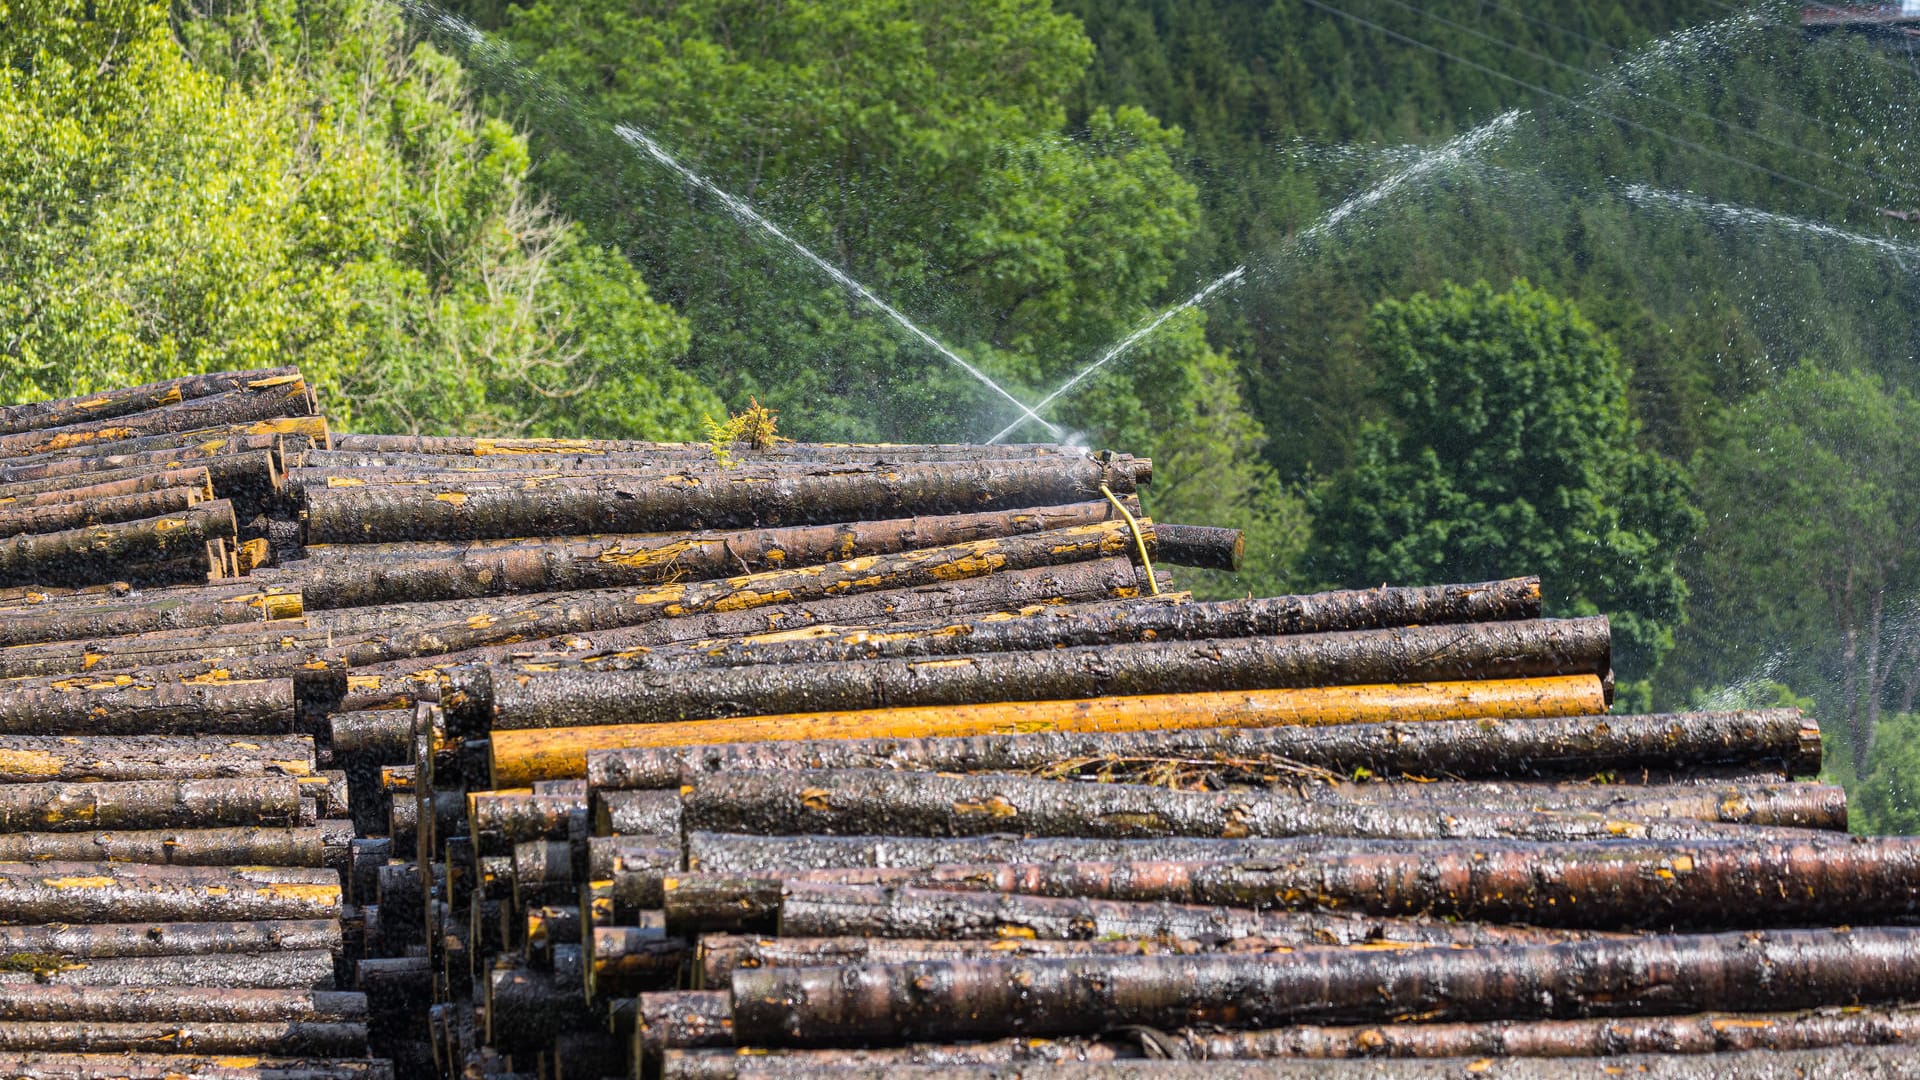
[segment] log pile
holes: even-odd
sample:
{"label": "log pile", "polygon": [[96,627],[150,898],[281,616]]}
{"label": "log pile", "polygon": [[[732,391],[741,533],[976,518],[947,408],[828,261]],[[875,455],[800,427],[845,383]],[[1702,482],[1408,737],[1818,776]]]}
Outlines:
{"label": "log pile", "polygon": [[[1847,836],[1844,793],[1819,783],[1819,728],[1794,710],[1614,716],[1607,620],[1544,618],[1537,579],[1198,602],[1162,566],[1232,569],[1238,533],[1150,521],[1137,500],[1151,462],[1054,446],[773,445],[723,466],[704,445],[330,434],[295,371],[205,377],[0,412],[0,1054],[19,1073],[577,1076],[1428,1075],[1920,1075],[1920,844]],[[188,574],[170,535],[198,528],[226,546]]]}

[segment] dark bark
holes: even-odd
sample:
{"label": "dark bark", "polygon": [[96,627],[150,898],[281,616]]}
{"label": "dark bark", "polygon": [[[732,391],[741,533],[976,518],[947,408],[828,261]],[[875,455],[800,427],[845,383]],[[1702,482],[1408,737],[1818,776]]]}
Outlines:
{"label": "dark bark", "polygon": [[653,1055],[665,1050],[731,1045],[734,1041],[733,1028],[733,1004],[726,991],[675,991],[640,994],[635,1037],[635,1048]]}
{"label": "dark bark", "polygon": [[204,431],[284,418],[314,415],[314,401],[304,382],[297,377],[283,382],[237,389],[111,418],[90,420],[0,435],[0,458],[21,458],[50,453],[69,453],[151,437]]}
{"label": "dark bark", "polygon": [[282,775],[233,779],[158,780],[96,783],[68,782],[0,785],[0,832],[88,832],[100,829],[140,829],[205,828],[256,823],[288,825],[298,820],[300,792],[298,779]]}
{"label": "dark bark", "polygon": [[21,645],[0,651],[0,679],[71,675],[89,672],[122,671],[162,668],[172,664],[196,663],[233,672],[236,667],[251,674],[263,667],[250,661],[284,659],[286,663],[264,669],[294,674],[328,653],[333,637],[326,628],[312,625],[310,617],[255,624],[160,631],[145,635]]}
{"label": "dark bark", "polygon": [[533,840],[515,845],[513,853],[514,904],[521,909],[529,909],[539,905],[556,903],[578,895],[579,879],[575,872],[573,846],[566,841]]}
{"label": "dark bark", "polygon": [[[822,770],[715,774],[698,778],[683,799],[683,820],[687,829],[769,834],[966,836],[1019,831],[1030,835],[1129,838],[1164,836],[1325,836],[1384,839],[1496,838],[1577,840],[1652,835],[1655,827],[1597,812],[1482,809],[1445,803],[1394,805],[1315,799],[1274,791],[1192,792],[1132,784],[1073,784],[1019,776],[966,776],[911,774],[884,770]],[[1712,823],[1677,820],[1658,823],[1672,837],[1727,834]]]}
{"label": "dark bark", "polygon": [[367,1019],[366,996],[356,992],[190,987],[121,988],[23,984],[0,984],[0,1015],[14,1022],[137,1022],[161,1020],[230,1023],[301,1022],[355,1022]]}
{"label": "dark bark", "polygon": [[268,620],[289,620],[302,614],[300,593],[244,583],[148,590],[128,597],[75,598],[9,611],[0,621],[0,647],[112,637],[169,630],[262,623]]}
{"label": "dark bark", "polygon": [[413,660],[382,663],[354,672],[358,687],[349,686],[342,708],[359,709],[389,705],[430,688],[437,692],[450,668],[518,657],[564,654],[585,655],[606,649],[644,648],[668,642],[761,633],[835,623],[868,622],[898,617],[980,611],[1012,611],[1043,603],[1135,595],[1141,590],[1134,567],[1122,556],[1027,570],[1003,571],[983,577],[903,589],[841,595],[815,602],[771,605],[603,628],[589,622],[541,642],[515,636],[502,644],[449,651],[429,663]]}
{"label": "dark bark", "polygon": [[450,540],[811,524],[924,514],[972,512],[1089,501],[1103,484],[1120,493],[1131,493],[1145,464],[1126,457],[1108,463],[1085,458],[1050,461],[973,461],[875,465],[825,465],[812,470],[738,468],[719,475],[650,478],[632,481],[601,477],[518,483],[471,481],[413,486],[384,485],[309,489],[305,535],[311,543],[361,543],[430,538]]}
{"label": "dark bark", "polygon": [[216,497],[209,472],[204,467],[157,471],[123,479],[93,482],[83,477],[76,477],[73,486],[15,498],[0,499],[0,508],[11,511],[60,506],[99,499],[118,498],[179,488],[196,490],[209,500]]}
{"label": "dark bark", "polygon": [[593,880],[611,881],[615,917],[624,920],[634,918],[642,911],[659,908],[663,902],[662,880],[682,870],[682,849],[679,834],[668,836],[636,835],[592,838],[589,842],[589,858]]}
{"label": "dark bark", "polygon": [[110,496],[18,509],[0,508],[0,538],[32,533],[48,533],[169,515],[176,515],[209,498],[202,489],[188,486],[176,486],[132,494]]}
{"label": "dark bark", "polygon": [[331,988],[336,974],[332,951],[322,950],[285,950],[273,953],[222,953],[193,956],[170,956],[81,960],[34,958],[25,962],[19,970],[0,972],[0,981],[82,986],[159,987],[183,986],[271,988],[276,989]]}
{"label": "dark bark", "polygon": [[1239,529],[1172,524],[1158,524],[1155,530],[1158,550],[1154,555],[1154,559],[1168,564],[1236,572],[1240,569],[1244,554],[1244,535]]}
{"label": "dark bark", "polygon": [[155,1053],[90,1055],[86,1054],[16,1052],[0,1059],[0,1071],[17,1080],[174,1080],[183,1075],[212,1080],[394,1080],[394,1062],[382,1059],[199,1056]]}
{"label": "dark bark", "polygon": [[471,793],[468,797],[468,820],[472,839],[479,854],[508,856],[508,871],[511,875],[511,857],[517,844],[535,840],[565,840],[574,834],[583,838],[591,832],[587,827],[589,808],[585,799],[573,796],[491,791]]}
{"label": "dark bark", "polygon": [[1367,1022],[1414,1014],[1433,1022],[1808,1008],[1836,1001],[1890,1001],[1920,993],[1920,930],[1854,929],[1592,940],[1550,945],[1399,951],[1325,949],[1300,952],[1283,964],[1260,964],[1230,955],[1073,958],[735,970],[733,977],[734,1027],[741,1043],[779,1045],[880,1043],[1003,1035],[1091,1034],[1122,1024],[1166,1028],[1213,1021],[1254,1027],[1317,1022]]}
{"label": "dark bark", "polygon": [[[801,966],[837,966],[862,963],[898,963],[931,960],[1006,957],[1137,955],[1166,952],[1182,954],[1205,950],[1198,942],[1158,938],[1128,937],[1094,940],[1042,939],[1017,936],[974,939],[918,939],[867,937],[805,937],[726,934],[705,934],[698,941],[693,963],[695,988],[731,988],[731,971],[740,967]],[[1257,951],[1253,946],[1237,944],[1244,951]],[[1275,944],[1272,948],[1283,951],[1286,947]]]}
{"label": "dark bark", "polygon": [[318,609],[713,579],[1084,525],[1108,519],[1112,509],[1103,502],[988,513],[758,530],[462,543],[427,542],[309,547],[305,559],[285,566],[282,572],[291,580],[298,580],[311,608]]}
{"label": "dark bark", "polygon": [[0,955],[17,959],[29,957],[57,957],[68,961],[116,958],[135,958],[338,949],[343,939],[339,922],[330,919],[284,921],[0,926]]}
{"label": "dark bark", "polygon": [[412,750],[413,718],[411,710],[400,709],[333,712],[328,719],[331,732],[331,746],[335,753],[354,755],[370,765],[400,763],[409,759]]}
{"label": "dark bark", "polygon": [[613,791],[600,794],[594,797],[595,834],[605,836],[639,835],[652,836],[679,836],[681,829],[681,807],[678,793],[659,791]]}
{"label": "dark bark", "polygon": [[855,739],[604,750],[589,753],[587,776],[596,789],[675,788],[703,773],[796,768],[883,768],[937,772],[1047,772],[1096,774],[1132,763],[1176,762],[1245,779],[1288,776],[1303,767],[1347,774],[1477,777],[1597,775],[1732,766],[1797,775],[1814,775],[1820,768],[1819,726],[1793,709],[1738,712],[1463,721],[1247,729],[1221,728],[1126,732],[1041,732],[944,739]]}
{"label": "dark bark", "polygon": [[0,736],[0,783],[11,784],[62,781],[106,781],[171,780],[311,775],[315,769],[315,752],[309,736],[286,736],[251,739],[205,736]]}
{"label": "dark bark", "polygon": [[20,535],[0,541],[0,584],[27,584],[79,585],[118,580],[150,584],[169,584],[189,580],[196,565],[202,578],[212,569],[204,551],[208,541],[237,535],[233,506],[227,500],[213,500],[172,515],[57,532]]}
{"label": "dark bark", "polygon": [[590,936],[589,956],[590,970],[590,993],[596,998],[609,995],[620,996],[672,987],[679,978],[689,951],[686,939],[668,935],[659,929],[627,926],[594,926]]}
{"label": "dark bark", "polygon": [[79,484],[108,483],[149,476],[156,472],[171,474],[204,470],[220,495],[226,495],[237,479],[248,478],[269,483],[277,489],[281,478],[277,452],[287,437],[275,434],[214,439],[200,444],[130,453],[103,453],[98,456],[56,456],[0,464],[0,498],[16,498],[70,489]]}
{"label": "dark bark", "polygon": [[340,901],[339,875],[325,869],[245,867],[210,868],[91,862],[51,862],[47,863],[0,863],[0,923],[174,921],[187,922],[335,918]]}
{"label": "dark bark", "polygon": [[294,867],[317,867],[328,865],[324,834],[320,828],[250,827],[136,831],[13,832],[0,834],[0,861],[103,861],[190,866],[221,866],[254,865]]}
{"label": "dark bark", "polygon": [[310,439],[319,444],[327,439],[327,421],[321,416],[273,417],[225,425],[104,440],[87,439],[64,446],[39,450],[27,461],[19,455],[0,455],[0,460],[11,464],[33,466],[48,460],[69,459],[77,460],[123,458],[146,455],[173,456],[186,461],[192,453],[231,451],[229,444],[235,440],[253,437],[269,437],[283,439]]}
{"label": "dark bark", "polygon": [[774,714],[1072,699],[1095,697],[1607,673],[1610,636],[1605,618],[1407,628],[1329,634],[1141,643],[971,655],[935,663],[905,659],[806,665],[762,665],[724,670],[653,673],[568,669],[547,672],[531,664],[491,678],[493,730],[666,722]]}
{"label": "dark bark", "polygon": [[488,974],[486,1008],[488,1042],[502,1051],[514,1054],[531,1052],[550,1045],[557,1033],[585,1029],[593,1019],[585,1004],[584,981],[577,973],[563,973],[558,962],[554,972],[544,972],[521,968],[496,968]]}
{"label": "dark bark", "polygon": [[294,730],[297,722],[292,680],[171,680],[135,674],[112,673],[15,683],[0,698],[0,734],[134,735],[178,734],[284,734]]}
{"label": "dark bark", "polygon": [[[492,460],[519,461],[535,456],[558,454],[599,458],[626,456],[649,458],[659,456],[713,460],[707,444],[628,440],[506,439],[436,436],[344,433],[336,436],[334,453],[323,458],[326,464],[353,465],[340,459],[345,454],[471,457],[480,462]],[[876,444],[785,442],[763,449],[736,447],[734,456],[745,463],[758,460],[873,460],[888,461],[959,460],[1008,457],[1087,456],[1083,449],[1052,444]]]}
{"label": "dark bark", "polygon": [[293,367],[189,376],[124,388],[110,389],[75,397],[0,407],[0,434],[10,434],[114,418],[237,390],[266,389],[300,380],[300,373]]}
{"label": "dark bark", "polygon": [[362,1056],[367,1053],[365,1024],[288,1022],[257,1024],[210,1024],[167,1022],[133,1023],[90,1023],[50,1022],[0,1024],[0,1052],[41,1051],[92,1053],[148,1052],[192,1054]]}

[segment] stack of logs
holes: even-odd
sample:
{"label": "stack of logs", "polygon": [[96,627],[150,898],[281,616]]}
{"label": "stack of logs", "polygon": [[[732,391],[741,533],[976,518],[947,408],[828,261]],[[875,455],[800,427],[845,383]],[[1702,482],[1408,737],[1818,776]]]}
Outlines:
{"label": "stack of logs", "polygon": [[[1848,837],[1843,793],[1818,784],[1819,729],[1793,710],[1614,716],[1606,619],[1545,619],[1536,579],[1201,603],[1148,565],[1235,567],[1237,533],[1146,520],[1135,494],[1153,472],[1146,460],[1056,447],[775,444],[716,461],[708,446],[328,434],[295,373],[254,371],[0,411],[0,467],[83,522],[39,537],[109,529],[99,484],[195,470],[237,524],[228,550],[250,552],[184,587],[142,560],[115,574],[61,578],[37,555],[0,600],[0,751],[0,923],[14,959],[0,958],[0,1054],[23,1074],[373,1075],[390,1067],[470,1077],[753,1076],[1378,1075],[1920,1076],[1920,929],[1920,844]],[[277,398],[281,413],[234,413],[250,396]],[[163,429],[178,460],[140,457]]]}

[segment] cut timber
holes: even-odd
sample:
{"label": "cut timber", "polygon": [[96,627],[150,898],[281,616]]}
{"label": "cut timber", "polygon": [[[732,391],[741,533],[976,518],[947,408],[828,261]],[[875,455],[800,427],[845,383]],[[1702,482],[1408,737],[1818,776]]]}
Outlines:
{"label": "cut timber", "polygon": [[236,390],[264,389],[302,381],[299,371],[292,367],[189,376],[124,388],[109,389],[75,397],[0,407],[0,434],[10,434],[124,416]]}
{"label": "cut timber", "polygon": [[235,921],[334,918],[341,898],[338,875],[331,870],[296,868],[204,868],[92,862],[53,862],[45,863],[0,863],[0,923],[152,921],[157,922]]}
{"label": "cut timber", "polygon": [[781,524],[820,524],[893,516],[984,511],[1090,501],[1104,484],[1119,493],[1131,493],[1148,464],[1127,457],[1108,462],[1084,458],[1047,461],[974,461],[871,465],[825,465],[811,471],[736,469],[724,473],[625,480],[603,476],[521,483],[462,482],[415,486],[379,485],[309,489],[305,536],[311,543],[360,543],[405,540],[425,536],[451,540],[587,534],[598,532],[641,533],[693,528],[740,528]]}
{"label": "cut timber", "polygon": [[210,498],[201,487],[181,485],[132,494],[117,495],[24,508],[0,508],[0,538],[32,533],[56,532],[181,513]]}
{"label": "cut timber", "polygon": [[1156,531],[1159,548],[1156,558],[1169,564],[1233,572],[1239,571],[1244,555],[1244,537],[1240,530],[1220,527],[1171,524],[1161,524]]}
{"label": "cut timber", "polygon": [[292,824],[299,815],[300,789],[298,780],[283,775],[229,779],[175,779],[114,782],[57,782],[0,785],[0,832],[50,831],[55,832],[84,832],[99,829],[154,829],[207,827],[248,824]]}
{"label": "cut timber", "polygon": [[222,866],[255,865],[294,867],[326,866],[326,838],[321,828],[247,826],[243,827],[205,827],[173,830],[155,829],[117,829],[113,831],[15,832],[0,834],[0,861],[103,861],[190,866]]}
{"label": "cut timber", "polygon": [[160,679],[125,673],[39,680],[14,684],[0,699],[0,734],[147,735],[171,732],[186,734],[284,734],[292,731],[297,720],[292,680]]}
{"label": "cut timber", "polygon": [[0,1015],[10,1021],[137,1022],[161,1020],[237,1023],[292,1021],[323,1022],[351,1022],[367,1019],[366,996],[356,992],[189,987],[125,988],[0,984]]}
{"label": "cut timber", "polygon": [[1254,1027],[1316,1022],[1367,1022],[1414,1014],[1433,1021],[1522,1019],[1715,1010],[1754,1011],[1808,1008],[1835,1001],[1895,1001],[1920,994],[1920,930],[1875,928],[1592,940],[1553,945],[1395,951],[1323,949],[1297,953],[1281,965],[1227,955],[1076,958],[736,970],[733,975],[734,1024],[738,1040],[749,1045],[895,1044],[913,1040],[990,1037],[1011,1031],[1026,1035],[1089,1034],[1126,1024],[1171,1029],[1209,1021]]}
{"label": "cut timber", "polygon": [[1180,762],[1228,773],[1285,776],[1303,767],[1341,774],[1460,776],[1592,775],[1599,768],[1629,777],[1642,772],[1728,767],[1803,776],[1818,773],[1821,759],[1818,726],[1793,709],[1740,712],[1454,721],[1273,728],[1197,728],[1171,731],[1077,732],[1049,731],[965,738],[813,740],[600,750],[588,755],[588,779],[596,789],[677,788],[687,777],[702,773],[795,768],[884,768],[938,772],[1021,772],[1051,770],[1092,773],[1133,763]]}
{"label": "cut timber", "polygon": [[11,511],[58,506],[97,499],[116,498],[177,488],[196,489],[208,499],[215,497],[210,473],[203,467],[151,472],[123,479],[96,482],[76,477],[76,485],[35,494],[0,498],[0,509]]}
{"label": "cut timber", "polygon": [[115,781],[230,778],[279,775],[304,776],[315,771],[313,740],[304,736],[263,737],[258,739],[188,736],[13,736],[0,736],[0,783],[13,784],[58,781]]}
{"label": "cut timber", "polygon": [[217,456],[222,452],[232,452],[235,440],[259,437],[274,439],[307,439],[322,445],[327,438],[327,422],[321,415],[271,418],[207,428],[143,435],[106,441],[85,441],[63,447],[38,451],[32,459],[13,458],[11,462],[28,468],[43,466],[62,459],[81,460],[138,457],[145,463],[171,454],[184,460],[194,455]]}
{"label": "cut timber", "polygon": [[183,1076],[202,1080],[394,1080],[393,1062],[383,1059],[235,1056],[226,1055],[202,1056],[156,1052],[99,1054],[12,1052],[0,1058],[0,1072],[15,1080],[177,1080]]}
{"label": "cut timber", "polygon": [[234,538],[237,530],[232,504],[224,499],[197,504],[181,513],[51,533],[27,534],[0,540],[0,584],[85,585],[114,579],[153,584],[177,583],[190,577],[182,568],[197,560],[203,578],[209,567],[205,549],[209,540]]}
{"label": "cut timber", "polygon": [[654,1055],[668,1048],[691,1048],[729,1045],[733,1043],[732,1004],[726,991],[674,991],[640,995],[635,1034],[636,1050]]}
{"label": "cut timber", "polygon": [[145,987],[196,986],[286,989],[331,987],[335,974],[332,951],[327,949],[285,950],[273,953],[220,953],[191,956],[169,956],[78,960],[62,957],[28,959],[13,971],[0,970],[0,982],[33,983],[84,986]]}
{"label": "cut timber", "polygon": [[0,459],[84,450],[152,437],[244,425],[283,418],[312,416],[315,408],[314,398],[302,379],[296,377],[290,380],[239,388],[113,418],[91,420],[0,435]]}
{"label": "cut timber", "polygon": [[859,738],[927,738],[1051,732],[1167,731],[1195,727],[1251,727],[1582,716],[1604,712],[1604,694],[1598,677],[1562,676],[1549,678],[1224,692],[796,714],[667,724],[635,724],[493,732],[489,743],[493,783],[500,787],[522,786],[535,780],[585,776],[588,751],[624,748]]}
{"label": "cut timber", "polygon": [[225,953],[273,953],[292,950],[332,950],[340,947],[342,936],[340,923],[331,919],[276,921],[0,926],[0,955],[55,955],[65,959],[139,958],[165,956],[200,956]]}
{"label": "cut timber", "polygon": [[361,1056],[367,1053],[367,1029],[364,1023],[185,1024],[164,1022],[136,1023],[84,1023],[52,1022],[0,1024],[0,1052],[41,1051],[104,1053],[143,1051],[191,1054]]}
{"label": "cut timber", "polygon": [[318,609],[713,579],[1097,523],[1111,517],[1111,506],[1099,502],[991,513],[803,527],[623,537],[585,537],[469,544],[434,542],[306,548],[306,558],[279,571],[285,581],[298,582],[312,607]]}
{"label": "cut timber", "polygon": [[[705,443],[540,438],[522,439],[347,433],[336,437],[336,454],[394,454],[516,459],[531,455],[638,456],[667,455],[712,460],[712,449]],[[884,461],[951,460],[1009,457],[1086,457],[1087,450],[1058,444],[918,444],[785,442],[763,449],[735,447],[734,455],[742,460],[857,460],[868,458]],[[324,463],[339,465],[355,464],[328,457]]]}
{"label": "cut timber", "polygon": [[1316,688],[1346,685],[1491,680],[1608,673],[1611,635],[1604,617],[1403,628],[1323,634],[1221,638],[973,654],[951,658],[898,659],[651,673],[529,663],[491,672],[491,730],[706,720],[765,713],[819,713],[1138,695]]}

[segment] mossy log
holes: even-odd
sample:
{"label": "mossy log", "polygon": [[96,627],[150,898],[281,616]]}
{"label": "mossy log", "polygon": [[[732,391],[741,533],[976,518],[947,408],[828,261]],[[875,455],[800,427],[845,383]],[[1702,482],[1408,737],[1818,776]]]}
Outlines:
{"label": "mossy log", "polygon": [[659,476],[630,481],[609,476],[503,483],[480,480],[449,483],[314,488],[307,491],[305,526],[309,543],[361,543],[422,539],[456,540],[831,523],[910,515],[973,512],[1090,501],[1104,484],[1117,493],[1131,493],[1150,466],[1129,457],[1105,461],[1084,458],[1041,461],[1000,460],[868,465],[825,465],[813,470],[737,468],[718,475]]}
{"label": "mossy log", "polygon": [[792,714],[723,720],[494,731],[488,742],[493,784],[507,787],[542,779],[585,776],[588,753],[596,750],[851,738],[943,738],[1039,732],[1164,731],[1198,727],[1365,724],[1593,715],[1605,709],[1600,680],[1590,675],[1546,678],[1195,693]]}
{"label": "mossy log", "polygon": [[494,671],[487,685],[491,695],[490,730],[688,721],[781,713],[813,713],[1121,696],[1582,675],[1604,676],[1610,669],[1610,632],[1605,618],[1416,627],[1323,634],[1163,641],[975,654],[939,659],[899,659],[682,671],[664,674],[530,663]]}
{"label": "mossy log", "polygon": [[291,367],[187,376],[124,388],[107,389],[79,396],[0,407],[0,434],[11,434],[125,416],[237,390],[264,390],[302,380],[298,369]]}
{"label": "mossy log", "polygon": [[1819,727],[1794,709],[1733,712],[1458,721],[1270,728],[1207,728],[1113,732],[1039,731],[965,738],[814,740],[598,750],[588,754],[587,777],[595,789],[677,788],[689,778],[705,773],[794,768],[880,768],[934,772],[1045,772],[1071,775],[1150,766],[1157,762],[1184,763],[1200,770],[1252,778],[1283,777],[1314,768],[1342,775],[1494,777],[1615,775],[1628,778],[1647,773],[1724,767],[1793,776],[1814,775],[1821,765]]}
{"label": "mossy log", "polygon": [[1326,949],[1299,952],[1280,965],[1228,955],[1071,958],[735,970],[732,989],[735,1036],[744,1044],[793,1045],[895,1044],[924,1039],[1095,1033],[1123,1024],[1169,1029],[1200,1022],[1259,1027],[1301,1023],[1374,1022],[1412,1014],[1437,1022],[1809,1008],[1836,1001],[1881,1002],[1913,998],[1920,990],[1920,930],[1900,927],[1589,940],[1551,945],[1393,951]]}

